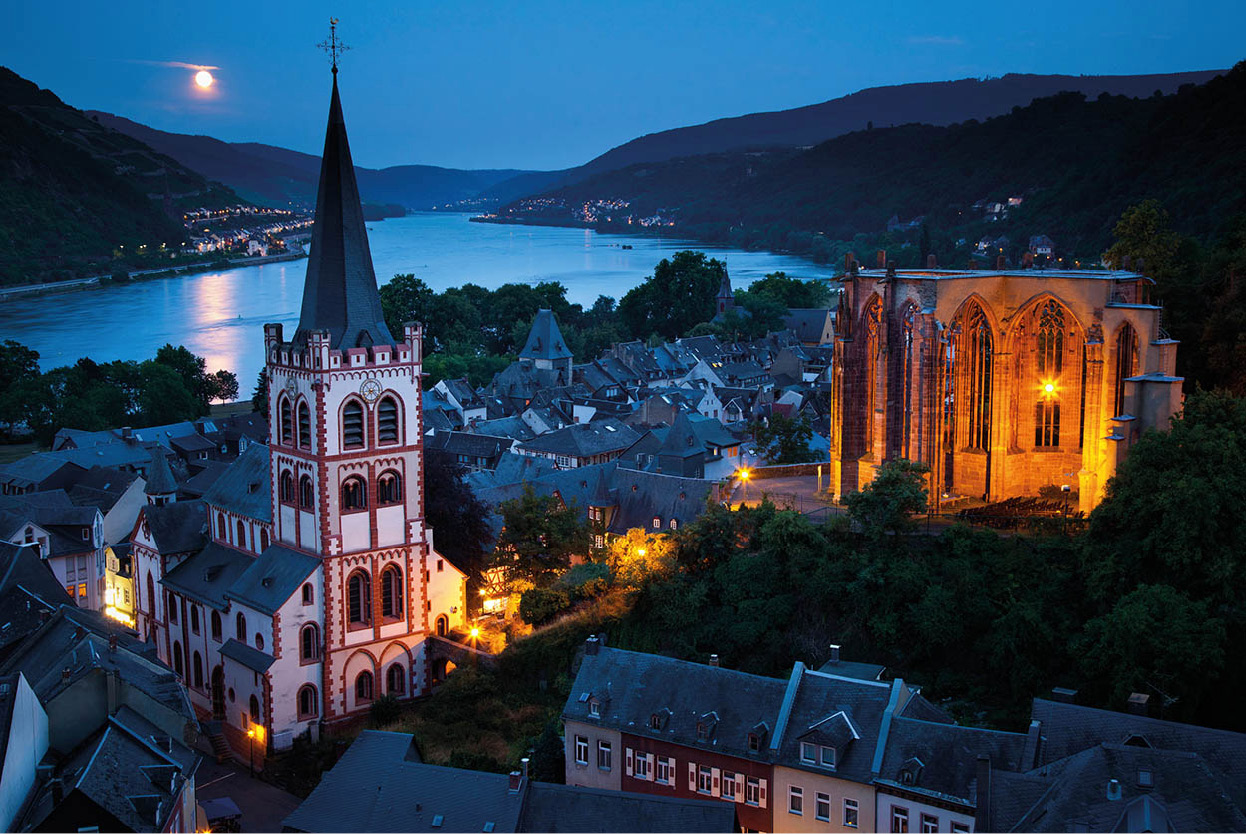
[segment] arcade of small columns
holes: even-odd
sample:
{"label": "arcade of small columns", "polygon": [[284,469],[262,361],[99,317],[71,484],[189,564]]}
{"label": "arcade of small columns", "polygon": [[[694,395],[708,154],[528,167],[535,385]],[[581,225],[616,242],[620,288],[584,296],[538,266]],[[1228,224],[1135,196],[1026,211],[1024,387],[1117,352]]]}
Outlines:
{"label": "arcade of small columns", "polygon": [[989,500],[1036,495],[1043,486],[1067,487],[1079,494],[1080,509],[1088,511],[1102,498],[1104,486],[1130,445],[1147,427],[1163,428],[1180,404],[1180,379],[1174,375],[1176,344],[1160,330],[1160,309],[1146,298],[1150,280],[1133,273],[1081,272],[857,271],[844,275],[832,376],[831,493],[838,495],[862,488],[882,461],[903,458],[927,464],[932,507],[949,497],[964,496]]}

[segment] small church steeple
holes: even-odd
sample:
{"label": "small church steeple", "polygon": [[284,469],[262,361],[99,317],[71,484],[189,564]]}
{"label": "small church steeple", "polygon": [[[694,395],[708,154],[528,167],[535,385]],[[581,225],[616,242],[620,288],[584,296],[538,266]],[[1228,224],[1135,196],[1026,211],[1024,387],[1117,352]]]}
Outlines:
{"label": "small church steeple", "polygon": [[735,305],[735,300],[728,272],[723,268],[722,278],[716,300],[717,309],[716,312],[716,318],[722,316],[729,310],[733,309]]}
{"label": "small church steeple", "polygon": [[330,347],[336,350],[396,343],[386,326],[372,262],[353,163],[349,148],[337,81],[337,56],[342,48],[334,36],[331,51],[333,58],[333,83],[310,251],[300,318],[294,342],[304,342],[309,331],[329,331]]}

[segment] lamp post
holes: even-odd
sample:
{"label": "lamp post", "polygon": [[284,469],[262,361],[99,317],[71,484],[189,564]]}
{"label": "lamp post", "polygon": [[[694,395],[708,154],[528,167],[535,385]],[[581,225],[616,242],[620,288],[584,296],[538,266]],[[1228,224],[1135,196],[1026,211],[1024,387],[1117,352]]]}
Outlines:
{"label": "lamp post", "polygon": [[251,778],[254,778],[254,746],[255,732],[254,728],[250,728],[247,733],[249,740],[249,774]]}
{"label": "lamp post", "polygon": [[750,471],[746,468],[739,469],[739,476],[742,487],[742,495],[741,506],[745,506],[747,499],[747,487],[750,476]]}

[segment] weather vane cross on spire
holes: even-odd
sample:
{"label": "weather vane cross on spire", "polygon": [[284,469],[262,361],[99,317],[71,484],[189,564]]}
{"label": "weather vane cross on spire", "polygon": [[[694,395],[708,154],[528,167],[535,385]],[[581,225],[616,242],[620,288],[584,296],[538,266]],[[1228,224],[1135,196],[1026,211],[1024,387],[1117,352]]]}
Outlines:
{"label": "weather vane cross on spire", "polygon": [[341,42],[336,35],[336,27],[339,21],[337,18],[330,18],[330,37],[317,45],[331,57],[332,67],[332,72],[335,76],[338,71],[338,60],[341,54],[351,48]]}

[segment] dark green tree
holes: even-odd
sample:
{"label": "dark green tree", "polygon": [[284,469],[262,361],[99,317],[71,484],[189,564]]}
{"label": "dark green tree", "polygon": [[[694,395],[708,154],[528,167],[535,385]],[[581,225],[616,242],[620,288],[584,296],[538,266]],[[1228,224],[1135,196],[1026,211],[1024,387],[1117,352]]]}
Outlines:
{"label": "dark green tree", "polygon": [[803,416],[791,418],[776,413],[771,415],[766,422],[758,421],[749,426],[759,450],[769,464],[788,464],[808,462],[816,459],[816,454],[810,449],[809,444],[813,434],[812,426],[807,418]]}
{"label": "dark green tree", "polygon": [[534,746],[529,770],[530,778],[534,781],[561,784],[565,783],[565,754],[563,741],[559,732],[559,723],[552,720],[546,724]]}
{"label": "dark green tree", "polygon": [[646,338],[654,332],[667,339],[680,338],[698,324],[712,318],[715,311],[715,298],[727,268],[722,261],[711,259],[701,252],[681,251],[657,264],[651,277],[625,294],[619,303],[619,312],[626,330],[635,338]]}
{"label": "dark green tree", "polygon": [[576,504],[564,505],[558,497],[538,495],[530,484],[526,483],[521,497],[503,502],[499,508],[504,522],[495,551],[499,565],[505,569],[508,580],[527,580],[539,587],[547,585],[570,566],[571,555],[587,555],[590,549],[591,533],[585,514]]}
{"label": "dark green tree", "polygon": [[251,400],[254,411],[263,414],[267,414],[268,410],[268,382],[267,371],[266,367],[260,369],[257,375],[256,383],[252,395]]}
{"label": "dark green tree", "polygon": [[866,536],[872,539],[879,539],[889,533],[903,533],[911,531],[914,525],[912,515],[926,511],[928,497],[925,480],[928,469],[926,465],[903,459],[895,459],[883,463],[876,471],[875,478],[858,492],[848,494],[844,499],[850,516]]}
{"label": "dark green tree", "polygon": [[486,563],[486,554],[493,537],[488,522],[490,508],[477,498],[465,481],[466,471],[450,454],[430,449],[425,455],[425,519],[434,532],[434,540],[438,552],[467,574],[467,596],[469,611],[479,608],[479,592]]}

